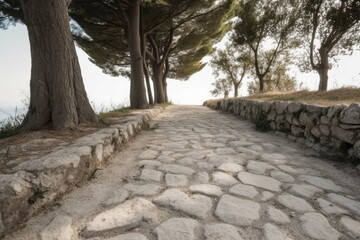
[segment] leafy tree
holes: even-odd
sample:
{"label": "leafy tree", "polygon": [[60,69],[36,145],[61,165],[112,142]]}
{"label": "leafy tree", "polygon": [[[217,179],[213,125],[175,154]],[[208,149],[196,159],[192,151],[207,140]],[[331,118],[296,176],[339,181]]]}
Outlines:
{"label": "leafy tree", "polygon": [[270,73],[272,67],[278,56],[288,49],[298,45],[298,41],[295,36],[294,32],[299,16],[300,9],[298,1],[294,0],[254,0],[250,1],[242,0],[240,3],[240,7],[237,15],[238,19],[235,24],[234,28],[233,41],[239,45],[245,45],[249,47],[253,53],[253,64],[255,72],[259,82],[259,91],[261,92],[265,90],[264,85],[265,76]]}
{"label": "leafy tree", "polygon": [[302,22],[303,28],[301,34],[308,44],[309,48],[309,55],[310,67],[314,70],[318,72],[320,79],[318,90],[327,90],[328,80],[328,71],[330,68],[330,64],[329,60],[339,54],[351,53],[355,44],[359,44],[360,40],[360,1],[356,0],[306,0],[303,4],[303,11]]}
{"label": "leafy tree", "polygon": [[97,122],[97,118],[88,100],[85,90],[79,64],[70,30],[68,10],[69,0],[50,1],[34,0],[30,1],[22,0],[4,0],[0,2],[0,25],[5,29],[10,23],[23,22],[27,27],[29,36],[32,64],[30,84],[30,103],[28,112],[22,124],[22,129],[25,130],[42,128],[49,125],[55,129],[75,129],[79,123]]}
{"label": "leafy tree", "polygon": [[209,92],[216,97],[222,94],[224,94],[224,98],[227,98],[229,93],[232,89],[233,85],[230,79],[223,78],[219,78],[211,85],[215,88]]}
{"label": "leafy tree", "polygon": [[[214,71],[213,72],[216,78],[223,76],[230,81],[228,82],[233,85],[234,91],[234,97],[238,97],[238,90],[246,74],[250,69],[252,65],[252,60],[248,48],[236,48],[227,44],[225,50],[218,50],[213,56],[211,61],[211,65]],[[219,86],[215,84],[215,87]]]}

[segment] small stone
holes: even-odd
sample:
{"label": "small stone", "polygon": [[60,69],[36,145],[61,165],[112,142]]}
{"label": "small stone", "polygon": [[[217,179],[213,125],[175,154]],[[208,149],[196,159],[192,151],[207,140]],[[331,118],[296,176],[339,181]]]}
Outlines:
{"label": "small stone", "polygon": [[343,188],[337,185],[331,180],[319,177],[307,175],[301,175],[300,177],[299,175],[299,180],[304,181],[322,189],[335,192],[343,192],[344,190]]}
{"label": "small stone", "polygon": [[199,172],[197,175],[196,182],[199,183],[205,184],[209,182],[210,178],[209,179],[209,174],[206,172]]}
{"label": "small stone", "polygon": [[310,205],[310,204],[303,199],[288,194],[278,195],[278,202],[290,209],[299,212],[307,212],[314,211],[314,210]]}
{"label": "small stone", "polygon": [[243,171],[243,167],[241,165],[234,163],[224,163],[217,167],[218,170],[226,172],[231,172],[236,173],[242,171]]}
{"label": "small stone", "polygon": [[52,239],[61,240],[71,240],[74,233],[74,232],[71,225],[72,225],[72,218],[69,216],[61,215],[56,217],[55,217],[46,228],[41,231],[40,235],[40,239],[43,240],[54,240]]}
{"label": "small stone", "polygon": [[252,186],[250,186],[242,184],[237,184],[235,185],[229,189],[229,192],[236,195],[241,196],[247,197],[250,198],[254,198],[260,193]]}
{"label": "small stone", "polygon": [[168,189],[158,197],[153,200],[154,203],[158,205],[172,208],[172,209],[180,211],[192,216],[204,219],[205,218],[211,215],[212,203],[211,199],[206,196],[195,194],[190,197],[183,192],[177,189]]}
{"label": "small stone", "polygon": [[295,174],[299,172],[290,166],[286,165],[279,165],[278,168],[286,172],[290,173],[294,173]]}
{"label": "small stone", "polygon": [[230,148],[217,148],[215,151],[216,154],[223,155],[231,154],[235,154],[237,153],[234,149]]}
{"label": "small stone", "polygon": [[272,224],[268,223],[266,223],[263,227],[263,236],[262,240],[288,240],[287,234],[286,234],[283,232],[276,226]]}
{"label": "small stone", "polygon": [[198,161],[197,164],[198,169],[202,169],[210,171],[214,169],[214,165],[210,163],[201,161]]}
{"label": "small stone", "polygon": [[156,227],[154,231],[157,236],[157,240],[194,240],[198,239],[197,234],[198,230],[202,227],[198,221],[192,219],[186,218],[172,218],[167,220],[157,227]]}
{"label": "small stone", "polygon": [[174,157],[166,155],[162,155],[162,156],[157,157],[157,161],[158,160],[164,163],[174,163],[176,160]]}
{"label": "small stone", "polygon": [[233,224],[241,226],[250,226],[252,223],[260,218],[259,212],[260,210],[260,205],[257,203],[252,201],[240,199],[229,195],[223,195],[220,199],[217,206],[215,211],[215,215],[221,220],[227,223]]}
{"label": "small stone", "polygon": [[162,172],[150,169],[143,169],[140,176],[140,179],[145,180],[147,180],[159,182],[162,180],[163,174]]}
{"label": "small stone", "polygon": [[300,217],[301,225],[306,235],[312,238],[323,240],[335,240],[340,239],[341,235],[336,229],[331,226],[326,218],[321,214],[313,212],[308,212],[310,213],[306,213]]}
{"label": "small stone", "polygon": [[295,179],[290,175],[280,171],[272,171],[270,175],[274,178],[284,183],[291,183],[295,181]]}
{"label": "small stone", "polygon": [[195,171],[192,169],[188,167],[183,166],[174,164],[164,164],[158,169],[160,170],[171,173],[178,174],[190,175],[194,174]]}
{"label": "small stone", "polygon": [[273,199],[274,194],[272,193],[267,191],[263,191],[261,195],[261,201],[267,201],[271,199],[272,197]]}
{"label": "small stone", "polygon": [[231,225],[227,224],[217,223],[213,223],[215,224],[209,224],[205,225],[205,234],[206,240],[242,240],[243,238],[241,237],[237,228]]}
{"label": "small stone", "polygon": [[167,173],[165,176],[165,181],[167,186],[174,187],[186,186],[188,183],[188,176],[184,175],[179,175]]}
{"label": "small stone", "polygon": [[177,160],[176,163],[182,165],[188,166],[193,164],[197,162],[197,160],[189,157],[184,157],[184,158]]}
{"label": "small stone", "polygon": [[158,155],[158,152],[153,150],[148,149],[148,150],[143,151],[138,157],[138,159],[145,160],[155,159]]}
{"label": "small stone", "polygon": [[225,173],[221,172],[214,172],[212,175],[212,183],[213,183],[224,186],[228,186],[233,185],[239,182],[233,177]]}
{"label": "small stone", "polygon": [[123,202],[128,198],[129,198],[129,194],[127,190],[123,189],[117,189],[119,190],[115,190],[112,196],[104,202],[103,203],[104,206],[108,206],[122,203]]}
{"label": "small stone", "polygon": [[321,193],[324,191],[320,189],[311,185],[303,184],[293,184],[289,191],[292,193],[305,197],[309,198],[313,196],[316,193]]}
{"label": "small stone", "polygon": [[196,185],[191,185],[189,188],[190,192],[193,193],[198,193],[209,196],[219,197],[223,194],[222,191],[220,187],[208,184],[200,184]]}
{"label": "small stone", "polygon": [[331,193],[327,195],[331,201],[335,202],[346,208],[347,208],[355,212],[359,215],[360,215],[360,202],[356,201],[340,195],[332,193]]}
{"label": "small stone", "polygon": [[139,161],[137,165],[141,167],[144,166],[146,168],[154,168],[159,167],[162,163],[158,161],[154,160],[141,160],[143,161]]}
{"label": "small stone", "polygon": [[241,172],[238,174],[238,178],[245,184],[251,185],[262,188],[268,190],[276,192],[280,192],[281,190],[281,184],[278,180],[265,176],[257,175],[246,172]]}
{"label": "small stone", "polygon": [[269,206],[267,209],[267,213],[269,217],[270,220],[276,223],[281,224],[285,224],[290,223],[290,221],[287,215],[282,211],[272,206]]}
{"label": "small stone", "polygon": [[112,238],[108,238],[105,240],[148,240],[148,238],[141,234],[137,233],[128,233],[126,234],[122,234]]}
{"label": "small stone", "polygon": [[347,216],[343,216],[340,220],[340,224],[346,229],[346,234],[350,236],[352,238],[356,239],[360,239],[360,222],[357,221]]}
{"label": "small stone", "polygon": [[258,174],[263,174],[268,170],[273,169],[277,169],[274,166],[268,163],[267,163],[256,161],[250,160],[247,165],[247,169],[252,172]]}
{"label": "small stone", "polygon": [[338,214],[336,215],[344,214],[348,214],[348,211],[345,210],[340,208],[337,206],[321,198],[318,198],[317,201],[320,207],[322,212],[329,215],[330,214]]}
{"label": "small stone", "polygon": [[123,185],[123,188],[128,190],[131,191],[133,196],[146,196],[158,194],[162,189],[162,188],[160,185],[156,184],[151,184],[137,185],[130,183]]}
{"label": "small stone", "polygon": [[265,161],[270,162],[277,164],[282,164],[287,162],[286,157],[285,155],[276,153],[265,153],[261,155],[261,159]]}

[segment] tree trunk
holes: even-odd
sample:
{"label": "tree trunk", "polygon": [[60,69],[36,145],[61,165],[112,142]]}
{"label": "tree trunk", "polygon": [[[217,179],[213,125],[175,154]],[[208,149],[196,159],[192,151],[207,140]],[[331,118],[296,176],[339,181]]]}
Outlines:
{"label": "tree trunk", "polygon": [[318,69],[316,69],[319,75],[320,79],[318,90],[321,91],[327,91],[328,79],[329,61],[327,51],[325,48],[321,48],[319,51],[320,55],[320,59],[321,63],[319,65]]}
{"label": "tree trunk", "polygon": [[145,61],[144,63],[144,67],[143,65],[144,69],[145,77],[146,84],[148,95],[149,104],[154,104],[154,100],[153,98],[151,86],[149,74],[148,67],[147,68]]}
{"label": "tree trunk", "polygon": [[239,85],[240,84],[234,83],[234,97],[238,97],[238,89]]}
{"label": "tree trunk", "polygon": [[131,75],[130,98],[130,102],[131,108],[143,109],[148,108],[148,102],[146,96],[146,92],[144,80],[143,57],[141,51],[140,25],[140,8],[141,0],[135,0],[128,6],[127,13],[129,24],[127,31],[128,43],[130,52],[131,64]]}
{"label": "tree trunk", "polygon": [[258,75],[259,83],[259,91],[260,93],[264,92],[264,76],[260,75]]}
{"label": "tree trunk", "polygon": [[153,79],[155,95],[155,103],[162,103],[166,102],[164,88],[162,79],[163,75],[163,70],[164,68],[163,63],[154,63],[152,64],[153,74]]}
{"label": "tree trunk", "polygon": [[22,124],[22,130],[38,129],[49,125],[54,129],[76,129],[79,123],[92,123],[97,122],[97,117],[90,105],[86,93],[76,52],[69,25],[68,7],[70,0],[47,1],[43,0],[20,0],[29,37],[32,63],[30,85],[30,103],[28,112]]}

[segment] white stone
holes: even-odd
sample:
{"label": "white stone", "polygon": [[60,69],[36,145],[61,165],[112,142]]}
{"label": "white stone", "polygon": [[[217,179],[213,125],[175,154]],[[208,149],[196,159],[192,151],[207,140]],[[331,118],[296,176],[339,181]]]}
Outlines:
{"label": "white stone", "polygon": [[260,193],[252,186],[250,186],[242,184],[237,184],[235,185],[229,189],[229,193],[236,194],[234,195],[242,196],[250,198],[254,198]]}
{"label": "white stone", "polygon": [[351,238],[356,239],[360,239],[360,222],[353,219],[347,216],[343,216],[340,220],[340,224],[345,228],[346,232],[346,234],[350,236]]}
{"label": "white stone", "polygon": [[153,181],[160,182],[162,180],[163,174],[162,172],[156,170],[150,169],[143,169],[140,176],[140,179],[149,181]]}
{"label": "white stone", "polygon": [[283,172],[279,171],[273,171],[270,173],[271,177],[272,177],[284,183],[293,183],[295,180],[292,176]]}
{"label": "white stone", "polygon": [[234,149],[230,148],[217,148],[215,151],[216,154],[222,155],[235,154],[237,153]]}
{"label": "white stone", "polygon": [[308,212],[310,213],[306,213],[300,217],[301,225],[302,228],[307,236],[317,239],[322,240],[336,240],[340,238],[341,234],[334,228],[330,225],[328,221],[322,214],[313,212]]}
{"label": "white stone", "polygon": [[174,187],[179,187],[188,185],[188,176],[184,175],[180,175],[167,173],[165,176],[165,182],[167,186]]}
{"label": "white stone", "polygon": [[229,142],[226,144],[230,147],[238,147],[251,145],[253,143],[246,141],[233,141]]}
{"label": "white stone", "polygon": [[248,170],[254,173],[258,174],[262,174],[266,172],[268,170],[273,169],[277,169],[274,166],[268,163],[261,162],[257,161],[250,160],[246,166]]}
{"label": "white stone", "polygon": [[279,165],[278,168],[286,172],[295,174],[299,172],[292,167],[287,165]]}
{"label": "white stone", "polygon": [[226,172],[231,172],[236,173],[242,171],[243,171],[243,167],[241,165],[234,163],[224,163],[220,165],[217,168],[218,170]]}
{"label": "white stone", "polygon": [[308,202],[301,198],[296,197],[289,194],[282,194],[284,195],[279,195],[277,201],[286,207],[292,210],[299,212],[307,212],[314,211],[314,209],[312,208]]}
{"label": "white stone", "polygon": [[178,174],[190,175],[194,174],[195,171],[192,169],[188,167],[183,166],[174,164],[165,164],[158,168],[160,170],[171,173]]}
{"label": "white stone", "polygon": [[235,179],[235,178],[228,174],[221,172],[214,172],[212,175],[212,183],[214,183],[223,186],[228,186],[233,185],[239,182]]}
{"label": "white stone", "polygon": [[246,172],[241,172],[238,174],[238,178],[245,184],[251,185],[262,188],[268,190],[276,192],[280,192],[281,190],[281,182],[278,181],[278,180],[265,176],[257,175]]}
{"label": "white stone", "polygon": [[189,157],[185,157],[185,158],[180,159],[175,162],[178,164],[188,166],[193,164],[197,162],[197,160]]}
{"label": "white stone", "polygon": [[206,172],[199,172],[197,175],[196,182],[199,183],[205,184],[209,182],[210,178],[209,179],[209,174]]}
{"label": "white stone", "polygon": [[215,215],[221,220],[227,223],[242,226],[250,226],[252,223],[260,218],[259,212],[260,210],[260,205],[257,203],[252,201],[240,199],[229,195],[223,195],[220,199],[217,206],[215,211]]}
{"label": "white stone", "polygon": [[292,193],[299,195],[303,197],[307,197],[308,198],[312,197],[315,193],[321,193],[324,191],[314,186],[305,184],[293,184],[289,191]]}
{"label": "white stone", "polygon": [[233,226],[228,224],[219,223],[215,223],[213,224],[209,224],[205,225],[204,231],[206,240],[242,240],[243,238],[241,237],[237,228]]}
{"label": "white stone", "polygon": [[153,200],[154,203],[161,206],[169,207],[175,210],[180,211],[189,215],[192,216],[204,219],[211,215],[212,203],[211,199],[206,196],[196,194],[189,197],[188,195],[181,191],[177,189],[168,189],[158,197]]}
{"label": "white stone", "polygon": [[85,229],[84,234],[85,237],[92,237],[97,236],[101,234],[115,230],[125,230],[133,228],[140,226],[141,223],[144,218],[149,222],[156,224],[158,221],[157,210],[156,206],[147,200],[142,198],[134,198],[123,203],[113,208],[101,213],[94,217],[94,219],[88,223]]}
{"label": "white stone", "polygon": [[223,194],[222,191],[220,187],[208,184],[198,184],[196,185],[191,185],[189,188],[190,192],[193,193],[199,193],[204,195],[218,197],[222,195]]}
{"label": "white stone", "polygon": [[162,189],[162,188],[160,185],[156,184],[151,184],[137,185],[130,183],[123,185],[123,188],[128,190],[131,191],[133,196],[146,196],[158,194]]}
{"label": "white stone", "polygon": [[198,239],[197,233],[201,227],[200,223],[197,221],[192,219],[186,218],[172,218],[167,220],[157,227],[156,227],[154,231],[157,236],[157,240],[194,240]]}
{"label": "white stone", "polygon": [[263,227],[263,235],[262,240],[289,240],[289,239],[286,234],[282,231],[276,226],[272,224],[268,223],[266,223]]}
{"label": "white stone", "polygon": [[276,223],[281,224],[285,224],[290,223],[290,220],[286,214],[282,211],[272,206],[268,206],[267,210],[267,214],[268,214],[270,220]]}
{"label": "white stone", "polygon": [[301,175],[300,177],[299,175],[299,180],[307,182],[315,186],[325,190],[336,192],[343,192],[344,190],[343,188],[337,185],[331,180],[319,177],[307,175]]}
{"label": "white stone", "polygon": [[321,209],[321,211],[325,214],[329,214],[327,215],[334,214],[338,215],[343,214],[348,214],[348,211],[344,210],[345,209],[340,208],[332,203],[321,198],[318,198],[317,201]]}
{"label": "white stone", "polygon": [[126,234],[122,234],[112,238],[108,238],[105,240],[148,240],[148,238],[141,234],[137,233],[128,233]]}
{"label": "white stone", "polygon": [[157,157],[157,161],[158,160],[164,163],[174,163],[176,160],[174,157],[166,155],[162,155],[162,156]]}
{"label": "white stone", "polygon": [[265,154],[261,154],[261,159],[265,161],[270,162],[277,164],[282,164],[287,162],[286,160],[286,156],[282,154],[274,153],[263,153]]}
{"label": "white stone", "polygon": [[202,169],[210,171],[214,169],[214,165],[211,163],[206,162],[202,161],[198,161],[197,164],[198,169]]}
{"label": "white stone", "polygon": [[331,201],[335,202],[346,208],[347,208],[355,212],[359,215],[360,215],[360,202],[354,200],[337,194],[331,193],[327,195]]}
{"label": "white stone", "polygon": [[148,149],[144,151],[140,154],[139,153],[138,159],[145,160],[149,160],[154,159],[158,156],[158,152],[153,150]]}
{"label": "white stone", "polygon": [[158,161],[154,160],[141,160],[143,161],[139,161],[137,165],[141,167],[144,166],[146,168],[154,168],[159,167],[162,163]]}
{"label": "white stone", "polygon": [[103,203],[104,206],[108,206],[116,204],[119,204],[123,202],[127,199],[129,198],[129,192],[127,190],[123,189],[118,189],[114,191],[113,195],[104,202]]}
{"label": "white stone", "polygon": [[61,240],[71,240],[73,236],[74,232],[71,225],[72,225],[72,218],[69,216],[63,215],[59,215],[54,218],[47,227],[43,229],[40,233],[40,239],[43,240],[54,240],[52,239]]}
{"label": "white stone", "polygon": [[263,191],[261,195],[261,201],[267,201],[273,198],[274,196],[274,194],[270,192],[266,191]]}

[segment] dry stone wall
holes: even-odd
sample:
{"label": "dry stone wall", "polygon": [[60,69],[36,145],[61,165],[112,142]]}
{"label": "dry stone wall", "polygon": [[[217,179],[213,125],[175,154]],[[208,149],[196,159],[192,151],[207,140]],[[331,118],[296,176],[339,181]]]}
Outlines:
{"label": "dry stone wall", "polygon": [[310,147],[324,155],[342,160],[344,158],[350,158],[359,163],[360,155],[360,106],[357,102],[348,106],[344,105],[325,106],[313,105],[300,102],[280,101],[269,101],[251,100],[236,98],[225,99],[211,100],[204,102],[204,105],[214,109],[218,109],[232,113],[255,123],[256,127],[261,130],[271,130],[288,138],[294,141],[302,143]]}

